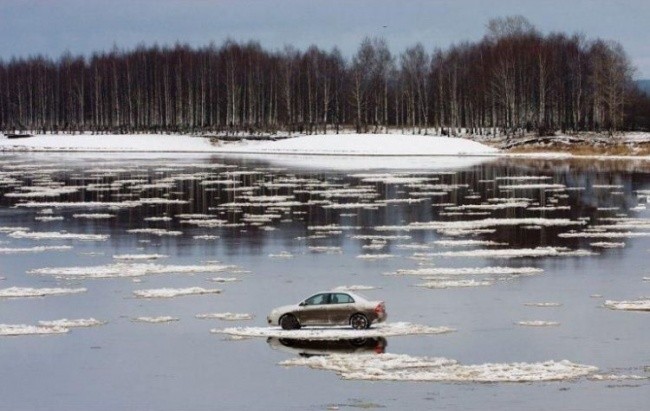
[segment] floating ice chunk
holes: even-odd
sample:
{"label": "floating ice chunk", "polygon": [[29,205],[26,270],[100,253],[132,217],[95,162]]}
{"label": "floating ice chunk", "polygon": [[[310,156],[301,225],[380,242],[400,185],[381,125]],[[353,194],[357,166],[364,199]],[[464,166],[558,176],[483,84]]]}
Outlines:
{"label": "floating ice chunk", "polygon": [[561,324],[558,322],[553,321],[533,320],[527,320],[523,321],[519,321],[515,324],[523,326],[540,327],[554,326],[558,326]]}
{"label": "floating ice chunk", "polygon": [[61,327],[66,328],[87,327],[98,326],[106,323],[98,320],[94,318],[82,319],[67,319],[63,319],[50,321],[39,321],[38,324],[42,326],[49,327]]}
{"label": "floating ice chunk", "polygon": [[51,251],[67,251],[73,248],[70,246],[34,246],[36,247],[18,248],[0,248],[0,254],[12,254],[31,253],[35,253]]}
{"label": "floating ice chunk", "polygon": [[527,225],[536,225],[545,227],[558,226],[586,225],[585,221],[560,218],[550,219],[552,218],[488,218],[488,219],[465,221],[440,221],[418,222],[403,226],[376,226],[374,230],[381,231],[398,231],[421,230],[473,230],[497,227],[501,227]]}
{"label": "floating ice chunk", "polygon": [[234,277],[212,277],[214,278],[210,278],[209,281],[220,283],[224,283],[235,282],[241,281],[241,279]]}
{"label": "floating ice chunk", "polygon": [[627,301],[618,301],[606,300],[604,304],[605,307],[615,310],[643,311],[650,311],[650,299],[639,299],[641,300]]}
{"label": "floating ice chunk", "polygon": [[195,265],[161,265],[149,263],[135,264],[116,263],[107,265],[95,266],[71,267],[45,268],[35,269],[28,271],[29,274],[52,275],[73,278],[107,278],[130,277],[137,277],[154,274],[165,274],[176,273],[183,274],[200,273],[219,272],[235,268],[235,266],[213,264]]}
{"label": "floating ice chunk", "polygon": [[334,254],[340,254],[342,253],[342,249],[341,247],[333,246],[312,246],[308,247],[309,251],[317,253]]}
{"label": "floating ice chunk", "polygon": [[515,258],[543,257],[564,256],[572,256],[577,257],[595,255],[593,252],[586,250],[571,250],[561,247],[538,247],[533,249],[499,249],[495,250],[489,249],[484,249],[464,251],[451,251],[425,254],[417,253],[413,256],[434,257],[466,257],[489,258],[500,258],[504,259]]}
{"label": "floating ice chunk", "polygon": [[54,232],[35,232],[17,231],[9,234],[10,237],[15,238],[22,238],[34,240],[56,240],[60,239],[69,240],[92,241],[104,241],[108,239],[110,235],[100,234],[82,234],[76,233]]}
{"label": "floating ice chunk", "polygon": [[250,314],[246,313],[234,313],[227,312],[223,313],[215,313],[197,314],[194,318],[201,319],[216,319],[228,321],[237,321],[250,320],[254,318],[254,316]]}
{"label": "floating ice chunk", "polygon": [[122,261],[131,260],[153,260],[165,258],[168,258],[168,255],[158,254],[125,254],[121,255],[113,255],[113,259]]}
{"label": "floating ice chunk", "polygon": [[67,328],[55,326],[38,326],[19,324],[0,324],[0,336],[10,336],[33,335],[37,335],[60,334],[69,332],[69,329]]}
{"label": "floating ice chunk", "polygon": [[0,233],[10,233],[23,231],[27,231],[31,230],[27,227],[11,226],[0,226]]}
{"label": "floating ice chunk", "polygon": [[501,246],[508,245],[507,243],[497,242],[489,240],[438,240],[433,242],[435,244],[440,246],[449,247],[454,247],[477,246],[483,245],[486,246]]}
{"label": "floating ice chunk", "polygon": [[167,216],[155,216],[153,217],[147,217],[143,219],[144,221],[155,222],[165,222],[172,221],[172,218]]}
{"label": "floating ice chunk", "polygon": [[154,317],[146,316],[142,316],[140,317],[133,318],[134,323],[135,322],[156,323],[165,323],[179,321],[179,318],[174,317],[170,316],[160,316]]}
{"label": "floating ice chunk", "polygon": [[589,245],[593,247],[604,248],[621,248],[625,247],[625,243],[623,242],[594,242]]}
{"label": "floating ice chunk", "polygon": [[190,287],[186,288],[163,288],[157,289],[137,290],[132,292],[136,297],[143,298],[171,298],[181,296],[213,294],[217,294],[221,293],[221,289],[208,289],[201,287]]}
{"label": "floating ice chunk", "polygon": [[210,240],[219,239],[220,237],[216,235],[194,235],[193,238],[199,240]]}
{"label": "floating ice chunk", "polygon": [[59,221],[63,221],[65,217],[61,216],[37,216],[33,219],[36,221],[44,222]]}
{"label": "floating ice chunk", "polygon": [[368,329],[364,330],[355,330],[348,327],[331,327],[323,328],[311,327],[299,330],[284,330],[278,327],[241,327],[221,329],[214,329],[210,330],[211,333],[247,337],[267,337],[290,338],[309,340],[335,340],[349,338],[365,338],[398,336],[428,334],[442,334],[456,331],[448,327],[434,327],[403,322],[397,322],[395,323],[382,323],[375,325]]}
{"label": "floating ice chunk", "polygon": [[516,190],[537,189],[563,189],[567,187],[563,184],[539,183],[532,183],[530,184],[522,184],[500,185],[499,188],[501,190]]}
{"label": "floating ice chunk", "polygon": [[87,288],[39,288],[17,287],[9,287],[11,288],[0,289],[0,298],[18,298],[41,297],[55,295],[77,294],[86,292]]}
{"label": "floating ice chunk", "polygon": [[432,268],[410,269],[401,269],[394,273],[396,275],[526,275],[539,274],[543,272],[543,269],[532,267],[502,267],[497,266],[493,267],[475,267],[453,268]]}
{"label": "floating ice chunk", "polygon": [[479,281],[470,279],[468,280],[435,280],[419,284],[415,286],[433,289],[458,288],[473,287],[488,286],[493,285],[493,281],[486,281],[488,280]]}
{"label": "floating ice chunk", "polygon": [[182,231],[175,231],[163,229],[151,228],[141,228],[139,229],[131,229],[127,230],[128,233],[143,234],[150,234],[158,236],[177,236],[182,235]]}
{"label": "floating ice chunk", "polygon": [[278,258],[289,259],[294,257],[294,255],[287,251],[281,251],[281,252],[273,254],[274,253],[267,255],[271,258]]}
{"label": "floating ice chunk", "polygon": [[586,376],[598,371],[597,367],[573,363],[567,360],[532,363],[490,363],[474,365],[463,365],[452,359],[433,357],[418,357],[400,354],[354,355],[335,354],[328,356],[298,357],[280,362],[281,366],[306,366],[311,368],[334,371],[344,379],[355,380],[465,382],[528,382],[568,380]]}
{"label": "floating ice chunk", "polygon": [[642,237],[646,237],[650,236],[650,232],[570,232],[566,233],[562,233],[558,234],[558,237],[565,238],[623,238]]}
{"label": "floating ice chunk", "polygon": [[395,258],[396,256],[392,254],[360,254],[362,255],[357,255],[356,259],[357,258],[359,259],[370,260],[381,260],[386,259]]}
{"label": "floating ice chunk", "polygon": [[92,219],[90,220],[108,219],[114,218],[117,217],[113,214],[103,213],[80,213],[78,214],[73,214],[73,218],[82,219]]}
{"label": "floating ice chunk", "polygon": [[533,307],[559,307],[563,305],[561,303],[553,302],[536,302],[534,303],[524,303],[524,306]]}
{"label": "floating ice chunk", "polygon": [[635,380],[641,380],[650,379],[650,377],[646,376],[637,375],[621,374],[593,374],[588,377],[588,379],[596,381],[612,381]]}
{"label": "floating ice chunk", "polygon": [[131,208],[140,206],[142,204],[137,201],[124,201],[122,202],[29,202],[16,204],[16,207],[35,208],[110,208],[118,209],[123,208]]}

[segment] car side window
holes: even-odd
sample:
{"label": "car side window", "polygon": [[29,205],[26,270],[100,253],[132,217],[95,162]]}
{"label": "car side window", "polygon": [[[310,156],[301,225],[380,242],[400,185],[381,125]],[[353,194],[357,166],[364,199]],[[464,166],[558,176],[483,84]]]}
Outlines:
{"label": "car side window", "polygon": [[332,295],[332,303],[340,303],[338,304],[347,303],[354,303],[354,300],[350,295],[346,294],[338,293]]}
{"label": "car side window", "polygon": [[318,305],[327,304],[328,302],[328,298],[329,294],[317,294],[305,300],[305,305]]}

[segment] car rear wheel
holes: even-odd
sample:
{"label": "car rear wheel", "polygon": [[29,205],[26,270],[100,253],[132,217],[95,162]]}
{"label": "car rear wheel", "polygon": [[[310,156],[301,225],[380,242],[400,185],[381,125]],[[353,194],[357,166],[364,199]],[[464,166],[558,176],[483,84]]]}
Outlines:
{"label": "car rear wheel", "polygon": [[368,319],[365,315],[358,313],[353,315],[350,319],[350,324],[352,328],[360,330],[363,329],[367,329],[370,325],[370,323]]}
{"label": "car rear wheel", "polygon": [[282,329],[287,330],[299,329],[300,328],[300,324],[295,316],[288,314],[283,316],[282,316],[279,322]]}

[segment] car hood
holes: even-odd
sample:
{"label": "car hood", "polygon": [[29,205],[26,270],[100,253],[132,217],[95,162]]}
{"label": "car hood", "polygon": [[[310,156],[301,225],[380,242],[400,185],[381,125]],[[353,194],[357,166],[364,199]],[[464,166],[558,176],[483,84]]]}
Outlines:
{"label": "car hood", "polygon": [[276,315],[287,312],[296,310],[300,307],[299,306],[298,304],[294,304],[290,305],[287,305],[279,307],[276,308],[271,311],[271,315]]}

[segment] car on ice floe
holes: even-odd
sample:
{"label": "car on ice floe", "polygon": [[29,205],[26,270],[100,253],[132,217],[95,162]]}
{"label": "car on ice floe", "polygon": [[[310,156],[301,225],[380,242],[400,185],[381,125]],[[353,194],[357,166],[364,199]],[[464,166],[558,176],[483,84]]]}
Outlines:
{"label": "car on ice floe", "polygon": [[371,301],[357,293],[337,291],[318,292],[297,304],[279,307],[273,310],[267,317],[268,325],[280,325],[284,330],[297,329],[306,326],[349,325],[356,329],[368,329],[372,323],[378,323],[384,321],[387,316],[384,301]]}

